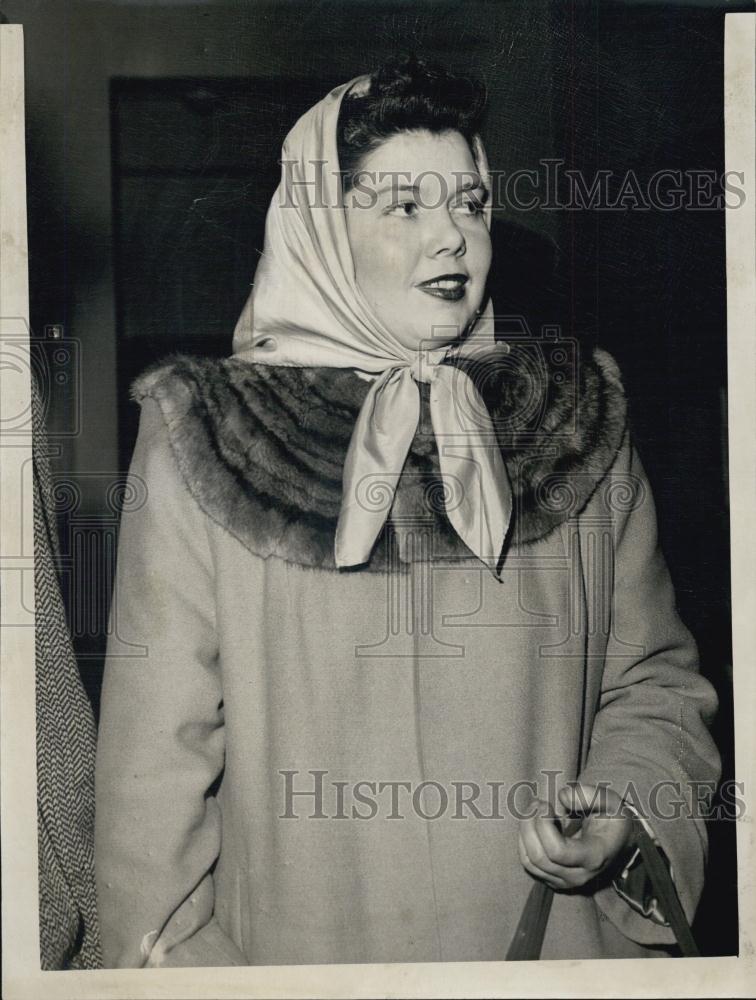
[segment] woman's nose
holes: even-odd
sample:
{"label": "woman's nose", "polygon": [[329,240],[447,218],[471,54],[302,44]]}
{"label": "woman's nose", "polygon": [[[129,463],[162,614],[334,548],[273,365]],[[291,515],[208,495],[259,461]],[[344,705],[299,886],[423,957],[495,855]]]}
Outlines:
{"label": "woman's nose", "polygon": [[448,210],[440,210],[436,213],[428,213],[436,216],[429,223],[429,229],[426,241],[426,252],[429,257],[446,256],[460,257],[466,252],[466,243],[462,232],[455,222]]}

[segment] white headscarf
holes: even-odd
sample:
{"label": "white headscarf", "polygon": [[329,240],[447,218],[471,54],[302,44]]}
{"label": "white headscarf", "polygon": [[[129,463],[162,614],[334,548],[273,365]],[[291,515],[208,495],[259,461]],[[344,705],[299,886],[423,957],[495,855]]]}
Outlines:
{"label": "white headscarf", "polygon": [[[254,286],[235,328],[233,354],[259,365],[350,367],[361,373],[376,373],[354,427],[344,466],[342,502],[335,539],[335,562],[340,568],[366,563],[387,516],[420,417],[419,381],[430,382],[430,416],[438,448],[447,517],[468,548],[496,572],[511,515],[511,489],[488,411],[471,379],[458,367],[439,364],[446,357],[486,353],[495,348],[491,303],[462,343],[417,352],[402,345],[373,313],[357,285],[342,201],[337,145],[337,122],[342,97],[353,88],[365,90],[370,78],[360,77],[335,89],[300,118],[283,143],[281,181],[267,213],[264,251],[256,272]],[[474,152],[480,174],[487,183],[488,169],[482,144],[476,140]],[[490,227],[490,206],[485,216]]]}

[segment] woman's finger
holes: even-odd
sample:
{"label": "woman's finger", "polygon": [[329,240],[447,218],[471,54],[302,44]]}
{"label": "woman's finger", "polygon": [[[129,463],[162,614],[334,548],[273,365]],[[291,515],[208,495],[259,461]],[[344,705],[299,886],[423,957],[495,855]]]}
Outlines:
{"label": "woman's finger", "polygon": [[520,824],[520,858],[525,869],[533,876],[557,889],[578,888],[595,878],[606,866],[608,857],[604,840],[591,834],[584,828],[580,837],[572,839],[565,836],[557,826],[552,809],[547,801],[538,800],[534,817],[522,820]]}
{"label": "woman's finger", "polygon": [[563,890],[571,887],[565,880],[558,876],[550,874],[534,864],[529,857],[523,843],[522,837],[519,838],[518,846],[521,864],[530,875],[536,879],[545,883],[555,889]]}
{"label": "woman's finger", "polygon": [[537,834],[547,856],[551,862],[566,868],[580,868],[587,867],[591,852],[590,847],[581,839],[566,837],[558,827],[554,820],[546,816],[539,816],[534,822]]}
{"label": "woman's finger", "polygon": [[539,835],[538,819],[523,820],[520,829],[520,836],[522,840],[525,852],[530,863],[544,874],[555,876],[560,878],[564,878],[564,867],[551,859]]}
{"label": "woman's finger", "polygon": [[520,860],[524,868],[531,876],[558,891],[567,891],[579,888],[588,883],[595,877],[595,873],[583,868],[564,868],[561,875],[547,872],[534,864],[528,857],[520,837],[518,845]]}

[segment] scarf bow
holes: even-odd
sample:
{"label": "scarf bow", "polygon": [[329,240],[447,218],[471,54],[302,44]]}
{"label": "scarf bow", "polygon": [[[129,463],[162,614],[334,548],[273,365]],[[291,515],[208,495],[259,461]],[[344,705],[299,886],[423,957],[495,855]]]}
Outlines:
{"label": "scarf bow", "polygon": [[344,490],[336,535],[335,552],[337,566],[359,565],[367,560],[392,505],[398,481],[420,420],[420,394],[413,381],[430,383],[430,416],[438,451],[446,516],[467,547],[496,574],[512,511],[511,489],[490,416],[472,380],[460,369],[441,362],[450,352],[444,348],[442,352],[420,352],[415,362],[387,369],[374,381],[361,408],[349,446],[344,468]]}

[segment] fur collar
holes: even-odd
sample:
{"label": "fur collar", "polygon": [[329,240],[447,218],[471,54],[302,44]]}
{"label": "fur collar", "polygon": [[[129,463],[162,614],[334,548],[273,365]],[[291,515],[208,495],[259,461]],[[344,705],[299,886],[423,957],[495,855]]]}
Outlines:
{"label": "fur collar", "polygon": [[[252,551],[263,557],[274,556],[302,565],[334,570],[333,545],[342,492],[342,468],[355,419],[370,385],[349,369],[259,366],[234,358],[218,360],[174,355],[143,373],[131,386],[135,401],[151,396],[162,409],[180,472],[201,509]],[[576,366],[569,364],[569,346],[529,341],[501,345],[483,362],[464,362],[464,368],[481,393],[491,415],[513,488],[514,512],[508,543],[527,544],[542,538],[583,508],[616,457],[626,425],[626,404],[616,363],[600,348]],[[379,571],[411,561],[417,549],[410,536],[419,514],[432,528],[432,558],[470,558],[471,553],[456,535],[444,512],[435,441],[430,423],[427,384],[420,383],[422,417],[396,491],[393,507],[368,564],[360,569]]]}

